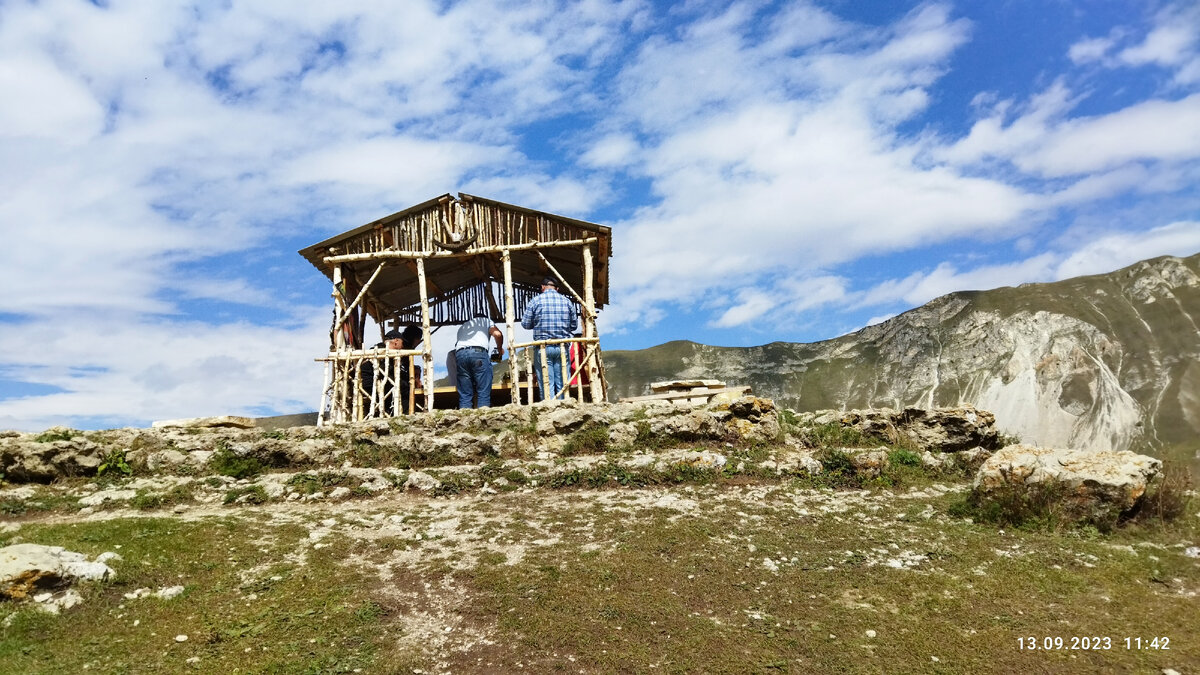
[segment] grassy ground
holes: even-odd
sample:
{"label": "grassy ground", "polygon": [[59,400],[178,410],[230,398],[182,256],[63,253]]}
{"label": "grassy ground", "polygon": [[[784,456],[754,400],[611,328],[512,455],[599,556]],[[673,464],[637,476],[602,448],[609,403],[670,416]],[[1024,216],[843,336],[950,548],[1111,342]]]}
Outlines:
{"label": "grassy ground", "polygon": [[[0,531],[0,546],[20,541],[59,545],[91,555],[116,550],[116,582],[82,586],[84,602],[58,616],[0,603],[0,671],[17,673],[656,672],[1154,672],[1167,667],[1186,673],[1200,668],[1195,622],[1200,601],[1200,561],[1183,553],[1200,542],[1197,509],[1172,525],[1136,525],[1115,532],[1007,530],[948,516],[964,485],[951,483],[864,490],[815,489],[799,482],[740,478],[648,488],[534,489],[436,498],[404,495],[325,503],[107,511],[85,517],[32,513]],[[128,592],[184,585],[177,599],[124,598]],[[1107,638],[1108,649],[1071,649],[1073,638]],[[1062,638],[1062,649],[1030,650],[1030,637],[1040,648]],[[1155,638],[1169,638],[1168,650],[1148,648]]]}

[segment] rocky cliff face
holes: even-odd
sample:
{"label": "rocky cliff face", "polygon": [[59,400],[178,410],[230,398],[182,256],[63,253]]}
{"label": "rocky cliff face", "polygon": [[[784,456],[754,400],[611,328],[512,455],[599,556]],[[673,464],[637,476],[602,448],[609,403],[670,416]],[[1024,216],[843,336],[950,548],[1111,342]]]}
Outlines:
{"label": "rocky cliff face", "polygon": [[824,409],[931,407],[967,404],[995,412],[999,429],[1038,445],[1105,450],[1131,449],[1191,458],[1200,447],[1200,254],[1186,258],[1160,257],[1112,273],[1020,287],[950,294],[882,323],[836,339],[811,344],[775,343],[753,348],[724,348],[677,341],[645,350],[606,353],[611,395],[621,397],[647,393],[651,380],[705,377],[754,386],[754,392],[800,412]]}

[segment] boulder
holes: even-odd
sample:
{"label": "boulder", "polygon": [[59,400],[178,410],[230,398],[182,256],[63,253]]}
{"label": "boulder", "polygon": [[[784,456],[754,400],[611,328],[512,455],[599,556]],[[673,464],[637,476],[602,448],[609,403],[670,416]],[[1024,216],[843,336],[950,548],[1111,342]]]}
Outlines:
{"label": "boulder", "polygon": [[1012,445],[999,450],[982,464],[973,482],[973,497],[980,503],[994,502],[1010,505],[1013,495],[1022,498],[1022,503],[1043,504],[1061,520],[1107,526],[1115,523],[1120,515],[1134,508],[1144,496],[1148,485],[1161,471],[1161,460],[1127,451],[1094,451],[1040,448],[1023,445]]}
{"label": "boulder", "polygon": [[82,436],[56,440],[38,440],[38,436],[31,434],[23,434],[19,436],[0,439],[0,472],[9,480],[23,482],[50,482],[58,478],[68,476],[90,476],[95,474],[103,459],[104,450],[97,444]]}
{"label": "boulder", "polygon": [[227,416],[217,416],[156,421],[152,423],[152,428],[190,428],[194,429],[217,428],[253,429],[257,426],[255,420],[247,417],[225,415]]}
{"label": "boulder", "polygon": [[901,411],[888,408],[864,410],[836,411],[825,410],[797,415],[800,427],[836,424],[857,429],[861,434],[894,444],[907,444],[923,451],[948,453],[979,448],[992,451],[1000,446],[999,434],[994,425],[995,419],[993,413],[965,406],[924,409],[920,408],[907,408]]}
{"label": "boulder", "polygon": [[22,543],[0,548],[0,598],[18,600],[40,598],[51,599],[45,594],[61,591],[77,581],[106,580],[114,576],[114,571],[102,562],[89,561],[86,555],[55,546]]}

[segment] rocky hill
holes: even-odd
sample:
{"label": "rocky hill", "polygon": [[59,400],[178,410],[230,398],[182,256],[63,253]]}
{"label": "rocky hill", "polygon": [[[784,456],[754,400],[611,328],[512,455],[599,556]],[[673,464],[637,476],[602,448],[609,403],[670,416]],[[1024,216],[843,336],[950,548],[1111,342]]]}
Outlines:
{"label": "rocky hill", "polygon": [[1041,446],[1099,449],[1131,449],[1193,460],[1200,443],[1200,254],[1185,258],[1159,257],[1107,274],[990,290],[952,293],[889,320],[835,339],[808,344],[778,342],[752,348],[727,348],[677,341],[644,350],[606,352],[611,396],[621,397],[648,394],[651,381],[705,377],[754,386],[755,393],[798,411],[968,404],[995,412],[999,429]]}

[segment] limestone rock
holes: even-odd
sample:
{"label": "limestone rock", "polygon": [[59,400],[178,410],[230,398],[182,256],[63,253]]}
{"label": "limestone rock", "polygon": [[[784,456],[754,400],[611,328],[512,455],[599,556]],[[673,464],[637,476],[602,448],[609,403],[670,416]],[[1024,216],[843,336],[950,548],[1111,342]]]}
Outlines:
{"label": "limestone rock", "polygon": [[1143,496],[1149,483],[1161,470],[1161,460],[1127,451],[1122,452],[1040,448],[1023,445],[1013,445],[1000,450],[983,463],[973,482],[974,496],[979,500],[1003,499],[1013,490],[1054,501],[1059,517],[1072,521],[1111,525],[1123,513],[1133,508]]}
{"label": "limestone rock", "polygon": [[889,463],[887,448],[878,448],[880,449],[857,452],[850,454],[851,461],[855,468],[856,474],[865,478],[874,478],[880,476],[887,467]]}
{"label": "limestone rock", "polygon": [[113,570],[103,563],[89,561],[86,555],[55,546],[22,543],[0,548],[0,598],[18,600],[28,599],[47,593],[43,601],[51,599],[54,593],[63,589],[78,581],[107,580],[114,576]]}
{"label": "limestone rock", "polygon": [[192,418],[158,421],[152,422],[152,428],[229,428],[252,429],[257,425],[252,418],[237,416],[213,416],[209,417]]}
{"label": "limestone rock", "polygon": [[440,487],[441,483],[434,477],[426,473],[419,471],[415,471],[410,474],[405,482],[404,487],[408,489],[413,489],[424,492],[433,490]]}

